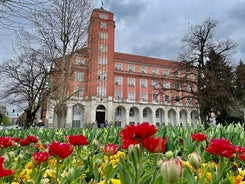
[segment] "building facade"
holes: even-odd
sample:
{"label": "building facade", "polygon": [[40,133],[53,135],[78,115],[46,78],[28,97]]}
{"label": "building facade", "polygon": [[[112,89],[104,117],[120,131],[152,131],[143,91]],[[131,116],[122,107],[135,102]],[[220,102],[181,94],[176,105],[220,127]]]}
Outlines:
{"label": "building facade", "polygon": [[[137,124],[143,122],[149,122],[157,125],[161,124],[186,127],[188,121],[195,126],[198,121],[198,107],[196,101],[190,98],[181,98],[185,92],[176,92],[176,90],[167,90],[172,88],[179,89],[184,87],[189,89],[190,86],[182,85],[177,82],[177,78],[182,75],[181,71],[177,71],[180,62],[115,52],[114,45],[115,24],[112,12],[102,9],[94,9],[91,16],[88,35],[89,39],[88,48],[77,52],[73,58],[73,62],[77,69],[74,79],[70,83],[70,89],[75,91],[79,81],[85,81],[80,92],[77,92],[67,103],[67,109],[65,123],[65,127],[71,128],[83,127],[87,125],[92,125],[100,127],[107,125],[113,125],[123,127],[129,124]],[[56,127],[55,116],[52,105],[48,104],[47,107],[46,120],[45,124],[49,127]],[[83,65],[86,65],[86,70],[83,69]]]}

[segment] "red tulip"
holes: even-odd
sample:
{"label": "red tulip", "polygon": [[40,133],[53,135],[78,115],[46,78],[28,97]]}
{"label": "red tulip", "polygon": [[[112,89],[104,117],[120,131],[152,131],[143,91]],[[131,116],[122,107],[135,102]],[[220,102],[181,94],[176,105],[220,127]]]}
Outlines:
{"label": "red tulip", "polygon": [[122,141],[122,146],[121,144],[122,149],[129,149],[127,148],[131,145],[135,145],[139,144],[139,141],[125,138],[123,138]]}
{"label": "red tulip", "polygon": [[32,155],[32,159],[34,164],[37,165],[41,164],[42,162],[46,162],[49,158],[49,153],[47,152],[38,152],[33,154]]}
{"label": "red tulip", "polygon": [[52,143],[48,145],[49,147],[49,154],[57,158],[64,159],[71,155],[73,151],[73,147],[68,143],[62,143],[55,141],[52,142]]}
{"label": "red tulip", "polygon": [[14,174],[14,171],[9,169],[4,169],[3,165],[4,159],[4,157],[0,157],[0,178],[3,177],[8,176]]}
{"label": "red tulip", "polygon": [[245,162],[245,152],[243,152],[243,153],[239,155],[239,158],[243,161]]}
{"label": "red tulip", "polygon": [[70,135],[69,137],[68,135],[68,139],[69,143],[75,146],[86,145],[90,144],[89,143],[87,139],[84,135]]}
{"label": "red tulip", "polygon": [[10,147],[15,145],[15,142],[13,141],[11,137],[3,136],[4,137],[0,137],[0,148],[5,148]]}
{"label": "red tulip", "polygon": [[143,145],[149,152],[154,153],[161,153],[165,151],[165,144],[167,140],[167,138],[162,139],[162,137],[155,138],[151,137],[147,138],[143,140]]}
{"label": "red tulip", "polygon": [[27,139],[22,139],[24,140],[20,140],[19,142],[21,146],[26,146],[30,145],[30,141]]}
{"label": "red tulip", "polygon": [[110,143],[107,145],[102,145],[102,149],[103,149],[105,155],[110,156],[115,155],[118,151],[118,146],[114,144],[110,144]]}
{"label": "red tulip", "polygon": [[23,139],[16,137],[15,137],[11,139],[17,143],[21,140]]}
{"label": "red tulip", "polygon": [[29,135],[25,138],[31,143],[37,143],[39,141],[38,138],[32,135]]}
{"label": "red tulip", "polygon": [[223,138],[219,139],[214,139],[209,141],[209,145],[206,149],[206,151],[210,153],[210,154],[224,156],[222,157],[232,158],[234,157],[236,153],[236,149],[235,148],[230,141],[227,140]]}
{"label": "red tulip", "polygon": [[191,135],[192,140],[200,142],[203,141],[207,139],[207,136],[204,134],[199,133],[195,133]]}
{"label": "red tulip", "polygon": [[130,125],[124,128],[119,134],[123,139],[129,139],[142,141],[144,139],[150,137],[156,133],[157,129],[154,125],[152,125],[147,122],[144,122],[136,126],[134,125]]}

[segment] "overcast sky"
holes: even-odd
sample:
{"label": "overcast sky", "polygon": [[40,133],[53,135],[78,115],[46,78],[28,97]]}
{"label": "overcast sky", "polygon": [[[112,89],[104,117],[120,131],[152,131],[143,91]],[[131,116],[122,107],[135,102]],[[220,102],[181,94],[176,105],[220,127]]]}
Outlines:
{"label": "overcast sky", "polygon": [[[115,51],[139,55],[154,57],[165,59],[177,60],[182,44],[181,39],[187,34],[188,28],[192,25],[201,24],[208,18],[220,21],[219,22],[216,29],[216,36],[222,39],[229,38],[238,43],[239,47],[234,57],[237,61],[240,59],[245,60],[245,0],[161,0],[103,0],[104,4],[104,9],[108,10],[114,13],[114,18],[116,23],[115,36],[116,34],[115,47]],[[12,55],[12,41],[10,36],[8,36],[9,31],[4,30],[5,35],[0,34],[0,61],[4,58],[6,59]],[[97,3],[97,8],[101,7],[101,3]],[[101,2],[101,0],[96,1]]]}
{"label": "overcast sky", "polygon": [[245,61],[245,0],[160,0],[104,0],[104,9],[114,12],[114,17],[116,24],[115,35],[116,33],[115,48],[116,51],[146,56],[175,60],[177,59],[182,45],[181,39],[187,34],[188,28],[192,25],[202,24],[208,17],[219,22],[216,29],[216,37],[222,39],[229,38],[238,43],[239,47],[234,57],[237,61],[241,59]]}

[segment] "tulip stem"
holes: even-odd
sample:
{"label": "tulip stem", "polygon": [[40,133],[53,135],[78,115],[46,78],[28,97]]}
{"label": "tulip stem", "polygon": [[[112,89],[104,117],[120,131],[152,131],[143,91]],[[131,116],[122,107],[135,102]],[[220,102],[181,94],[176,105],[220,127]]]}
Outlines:
{"label": "tulip stem", "polygon": [[58,184],[58,170],[60,158],[59,160],[57,157],[56,162],[57,160],[56,167],[56,184]]}
{"label": "tulip stem", "polygon": [[152,184],[153,184],[156,177],[157,172],[159,168],[158,168],[157,164],[158,164],[159,157],[158,153],[156,156],[155,154],[155,162],[154,160],[155,169],[153,175]]}

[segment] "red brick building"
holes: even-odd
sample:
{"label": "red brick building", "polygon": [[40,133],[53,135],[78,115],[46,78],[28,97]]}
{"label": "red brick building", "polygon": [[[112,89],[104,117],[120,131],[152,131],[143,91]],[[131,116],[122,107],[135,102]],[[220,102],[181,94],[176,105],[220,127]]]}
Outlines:
{"label": "red brick building", "polygon": [[[91,16],[89,28],[89,41],[88,48],[77,52],[73,59],[77,69],[74,79],[70,83],[70,90],[76,91],[79,80],[85,81],[82,87],[84,89],[75,95],[67,104],[66,123],[66,127],[83,127],[87,124],[91,124],[100,126],[104,126],[104,123],[112,124],[123,127],[128,124],[135,124],[147,121],[156,125],[165,124],[169,124],[186,127],[188,121],[194,125],[196,125],[198,118],[198,111],[196,103],[194,99],[186,98],[177,102],[175,99],[185,95],[172,90],[167,90],[163,93],[159,93],[159,83],[165,88],[181,88],[182,86],[175,81],[182,74],[176,70],[180,63],[174,61],[140,56],[123,53],[115,52],[114,45],[115,24],[112,12],[102,9],[94,9]],[[55,115],[48,105],[46,125],[55,127],[54,120]],[[83,65],[87,65],[87,70],[83,70]]]}

